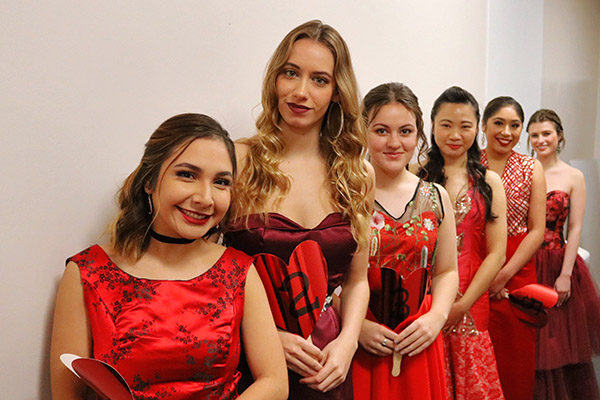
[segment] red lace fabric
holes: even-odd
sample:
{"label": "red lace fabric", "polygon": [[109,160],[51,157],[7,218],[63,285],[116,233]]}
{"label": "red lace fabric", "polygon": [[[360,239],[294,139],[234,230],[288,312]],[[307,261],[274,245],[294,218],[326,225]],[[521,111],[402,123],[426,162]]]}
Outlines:
{"label": "red lace fabric", "polygon": [[[471,307],[459,325],[454,331],[444,335],[444,342],[448,390],[449,397],[456,400],[477,399],[485,399],[496,400],[504,398],[498,374],[492,343],[488,332],[489,304],[487,290]],[[457,234],[458,265],[459,273],[459,296],[466,291],[486,255],[484,230],[485,226],[485,203],[481,194],[471,187],[456,199],[454,206]]]}
{"label": "red lace fabric", "polygon": [[[594,368],[591,362],[593,354],[600,354],[600,300],[597,289],[587,266],[581,257],[577,256],[573,268],[571,279],[571,296],[564,305],[547,310],[549,324],[538,330],[537,341],[535,385],[535,399],[544,400],[583,399],[600,399]],[[569,214],[569,194],[558,190],[547,192],[547,206],[545,235],[542,247],[536,254],[535,258],[538,282],[552,287],[561,272],[565,251],[563,233],[565,222]]]}
{"label": "red lace fabric", "polygon": [[[535,160],[534,158],[511,151],[501,178],[505,190],[507,206],[507,224],[508,236],[512,236],[527,233],[527,222],[531,190],[531,184]],[[489,169],[489,164],[486,151],[482,149],[481,156],[481,164]]]}
{"label": "red lace fabric", "polygon": [[[438,228],[444,216],[438,190],[433,184],[420,181],[402,216],[395,218],[376,202],[371,225],[371,239],[369,268],[387,267],[395,270],[405,281],[410,278],[412,273],[421,267],[421,256],[423,246],[429,250],[425,268],[430,272],[435,259]],[[393,357],[380,357],[371,354],[359,347],[353,361],[354,398],[358,400],[363,399],[446,399],[443,347],[440,335],[424,352],[412,357],[403,357],[401,364],[401,373],[396,378],[392,376]],[[406,319],[396,327],[388,327],[398,333],[420,316],[428,312],[431,306],[431,295],[426,295],[417,312]],[[377,321],[370,309],[367,314],[368,320]],[[421,294],[408,292],[405,300]],[[432,276],[428,274],[428,287]]]}
{"label": "red lace fabric", "polygon": [[185,281],[153,280],[134,277],[126,273],[113,263],[100,246],[95,245],[66,260],[76,263],[80,269],[86,308],[91,325],[93,345],[93,357],[112,365],[122,374],[132,390],[136,399],[237,399],[237,384],[240,375],[236,370],[240,354],[240,335],[246,274],[253,259],[235,249],[227,249],[213,267],[200,276]]}

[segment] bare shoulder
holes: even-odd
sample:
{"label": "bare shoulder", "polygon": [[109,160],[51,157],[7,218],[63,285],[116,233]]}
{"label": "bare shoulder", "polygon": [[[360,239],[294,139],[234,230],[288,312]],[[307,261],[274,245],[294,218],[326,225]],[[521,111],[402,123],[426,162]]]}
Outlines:
{"label": "bare shoulder", "polygon": [[433,183],[434,187],[436,188],[440,195],[442,201],[446,202],[450,202],[450,198],[448,193],[445,188],[441,185],[437,183]]}
{"label": "bare shoulder", "polygon": [[493,187],[502,186],[502,182],[500,177],[497,173],[493,171],[488,169],[489,170],[486,170],[485,180],[489,185]]}
{"label": "bare shoulder", "polygon": [[365,158],[364,163],[370,180],[374,181],[375,177],[375,173],[374,168],[370,162],[366,159]]}
{"label": "bare shoulder", "polygon": [[584,174],[578,169],[565,163],[564,162],[564,167],[566,172],[570,180],[571,178],[573,182],[576,183],[584,182]]}
{"label": "bare shoulder", "polygon": [[408,167],[409,172],[410,172],[415,175],[417,175],[421,167],[421,165],[420,164],[415,162],[416,163],[410,163]]}
{"label": "bare shoulder", "polygon": [[238,170],[242,169],[246,165],[246,161],[250,150],[250,146],[252,138],[241,138],[234,142],[236,157],[237,164],[238,166]]}

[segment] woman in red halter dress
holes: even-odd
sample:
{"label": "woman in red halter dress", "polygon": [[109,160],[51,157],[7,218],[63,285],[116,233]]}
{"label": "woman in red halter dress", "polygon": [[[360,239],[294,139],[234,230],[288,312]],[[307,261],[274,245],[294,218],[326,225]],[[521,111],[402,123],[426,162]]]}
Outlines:
{"label": "woman in red halter dress", "polygon": [[[548,310],[548,325],[538,330],[535,385],[535,399],[546,400],[600,399],[596,376],[592,362],[592,354],[600,354],[600,300],[596,286],[584,261],[577,253],[584,216],[586,189],[583,174],[559,159],[558,154],[564,146],[565,140],[561,120],[553,110],[543,109],[535,112],[530,119],[527,128],[531,145],[543,167],[549,191],[546,197],[546,228],[542,247],[536,254],[535,258],[538,282],[555,288],[559,295],[557,306]],[[568,243],[565,242],[563,232],[568,218]]]}
{"label": "woman in red halter dress", "polygon": [[507,206],[507,244],[506,261],[490,287],[490,310],[489,331],[494,347],[502,389],[507,400],[530,400],[533,396],[535,365],[535,352],[536,328],[520,320],[512,310],[507,297],[508,292],[537,281],[533,256],[542,243],[545,221],[545,180],[541,164],[531,157],[517,153],[511,149],[519,142],[523,125],[524,113],[518,102],[510,97],[498,97],[489,102],[483,114],[482,129],[486,133],[487,146],[481,155],[481,164],[500,175],[505,190]]}
{"label": "woman in red halter dress", "polygon": [[[227,226],[226,243],[251,255],[264,254],[276,255],[287,264],[296,247],[309,240],[317,242],[326,257],[328,276],[316,275],[310,265],[301,265],[284,279],[287,283],[301,283],[308,294],[314,287],[328,286],[325,294],[332,295],[335,288],[342,286],[338,304],[329,308],[328,301],[312,332],[280,326],[279,335],[283,345],[290,374],[290,399],[352,399],[352,386],[349,372],[368,302],[367,266],[368,262],[368,230],[373,200],[374,173],[365,161],[366,135],[359,121],[358,92],[348,49],[343,39],[335,29],[318,21],[309,21],[291,30],[276,49],[267,67],[263,84],[263,111],[257,120],[256,136],[236,142],[236,148],[241,172],[232,208],[232,222]],[[271,302],[273,314],[289,309],[294,321],[306,321],[304,307],[298,308],[297,293],[292,291],[289,303]],[[264,268],[263,283],[274,296],[292,286],[275,284],[272,274],[279,272]]]}
{"label": "woman in red halter dress", "polygon": [[458,257],[459,291],[443,331],[449,399],[504,399],[499,379],[492,345],[488,330],[489,307],[488,288],[503,264],[506,248],[506,209],[504,193],[500,179],[494,172],[486,170],[479,162],[480,152],[476,139],[479,122],[479,106],[476,100],[468,91],[456,86],[445,90],[434,103],[431,113],[432,128],[431,145],[427,162],[422,168],[421,175],[444,185],[452,200],[456,225],[456,244]]}
{"label": "woman in red halter dress", "polygon": [[399,83],[386,83],[373,88],[363,99],[363,117],[367,125],[370,161],[376,172],[376,199],[371,228],[371,239],[369,263],[369,278],[371,290],[370,306],[361,331],[359,348],[353,362],[354,395],[356,400],[397,399],[446,400],[443,347],[440,333],[456,294],[457,282],[454,218],[444,211],[450,209],[450,201],[446,192],[441,186],[421,180],[406,169],[420,141],[422,149],[426,140],[423,130],[422,114],[416,95],[406,86]]}

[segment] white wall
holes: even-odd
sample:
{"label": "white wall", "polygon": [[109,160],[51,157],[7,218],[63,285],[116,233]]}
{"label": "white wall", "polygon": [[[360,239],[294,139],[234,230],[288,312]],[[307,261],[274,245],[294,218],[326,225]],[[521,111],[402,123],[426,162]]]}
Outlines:
{"label": "white wall", "polygon": [[544,13],[544,64],[542,82],[542,106],[556,111],[561,118],[565,132],[566,146],[561,155],[562,159],[581,169],[585,175],[587,190],[586,214],[582,232],[581,246],[591,252],[590,265],[596,280],[600,281],[600,254],[597,250],[600,233],[600,216],[598,205],[600,198],[600,174],[598,170],[600,163],[600,2],[596,0],[555,0],[546,2]]}
{"label": "white wall", "polygon": [[[0,351],[4,365],[0,380],[3,399],[49,399],[48,346],[56,286],[62,272],[65,258],[98,241],[113,212],[113,194],[127,174],[137,165],[145,140],[160,122],[179,112],[204,112],[216,118],[236,137],[251,135],[260,97],[260,86],[264,67],[276,45],[291,28],[309,19],[319,18],[339,29],[350,47],[362,94],[381,82],[396,80],[407,83],[419,96],[425,115],[440,92],[455,83],[471,91],[482,103],[499,94],[510,94],[522,102],[529,116],[537,105],[542,79],[539,75],[540,49],[545,50],[552,27],[546,20],[549,2],[505,0],[440,2],[433,0],[320,1],[310,0],[300,3],[273,1],[252,2],[237,0],[218,2],[184,0],[176,2],[146,0],[89,2],[21,0],[0,2],[0,166],[0,244],[1,267],[0,296]],[[579,26],[578,17],[588,21],[592,14],[580,13],[569,19],[569,26]],[[586,10],[594,9],[593,0],[576,0],[585,2]],[[571,65],[567,75],[576,75],[578,65]],[[590,50],[597,57],[600,44]],[[594,148],[593,140],[581,144]]]}
{"label": "white wall", "polygon": [[145,141],[157,125],[168,117],[181,112],[205,112],[222,122],[236,137],[251,135],[260,97],[260,85],[265,64],[279,41],[291,28],[309,19],[320,18],[337,28],[349,43],[363,95],[373,85],[390,80],[404,81],[416,91],[427,115],[433,100],[446,86],[460,84],[481,98],[485,91],[486,3],[461,0],[451,2],[394,0],[369,2],[308,0],[302,3],[229,1],[130,1],[76,2],[61,0],[46,2],[26,0],[0,3],[0,108],[3,112],[0,121],[0,198],[2,279],[0,283],[0,351],[4,365],[0,380],[3,399],[49,399],[48,347],[56,285],[62,273],[65,258],[98,241],[113,212],[113,195],[122,179],[137,165]]}
{"label": "white wall", "polygon": [[[544,0],[491,0],[488,14],[487,81],[487,86],[485,102],[481,102],[482,112],[488,101],[498,96],[508,95],[513,97],[520,103],[524,110],[526,119],[540,107],[543,57],[541,44],[543,39],[544,23]],[[527,154],[527,133],[523,131],[520,141],[515,150],[523,154]]]}

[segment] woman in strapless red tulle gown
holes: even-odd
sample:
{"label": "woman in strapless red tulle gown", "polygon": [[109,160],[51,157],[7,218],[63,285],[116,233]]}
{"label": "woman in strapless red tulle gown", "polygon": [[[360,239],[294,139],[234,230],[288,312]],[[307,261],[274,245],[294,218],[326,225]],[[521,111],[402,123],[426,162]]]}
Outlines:
{"label": "woman in strapless red tulle gown", "polygon": [[[535,385],[535,400],[600,399],[596,377],[592,362],[592,355],[600,353],[600,300],[596,286],[584,261],[577,253],[585,206],[585,181],[582,173],[558,159],[558,154],[564,146],[565,141],[562,123],[558,115],[552,110],[542,109],[533,114],[528,124],[530,144],[544,167],[548,190],[546,198],[546,228],[542,247],[535,255],[538,282],[554,287],[560,296],[556,307],[548,310],[548,324],[538,331]],[[568,219],[568,243],[564,238],[565,223]]]}
{"label": "woman in strapless red tulle gown", "polygon": [[[290,372],[290,399],[352,399],[352,386],[349,371],[368,301],[367,263],[368,259],[368,230],[373,201],[374,174],[365,161],[366,135],[359,119],[358,91],[348,48],[343,39],[335,29],[318,21],[310,21],[291,30],[276,49],[267,67],[263,84],[262,102],[263,110],[257,120],[256,136],[236,142],[236,148],[241,172],[232,209],[232,223],[228,225],[227,243],[252,255],[267,254],[278,256],[282,263],[295,262],[294,248],[311,239],[321,247],[327,263],[327,275],[313,264],[296,263],[292,272],[282,264],[279,271],[273,268],[260,269],[268,293],[272,293],[272,311],[276,314],[289,311],[290,323],[279,330]],[[323,297],[330,297],[339,285],[342,289],[338,302],[326,300],[321,307]],[[274,275],[280,272],[286,275],[281,285]],[[324,293],[315,296],[316,288],[324,288]],[[308,319],[307,315],[316,315],[318,322]],[[297,324],[304,328],[300,331],[290,326]]]}

